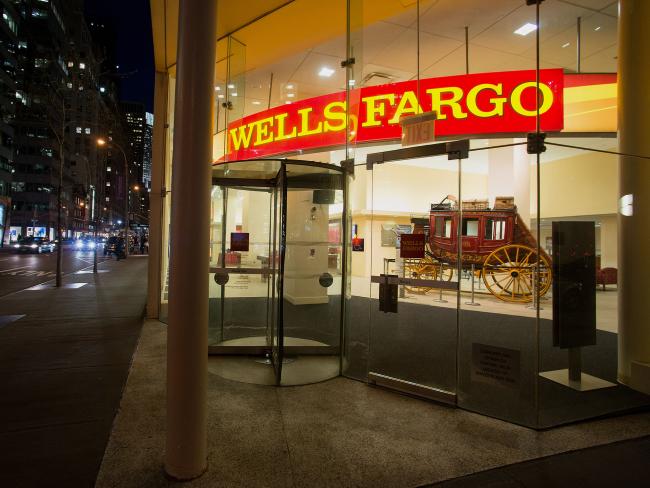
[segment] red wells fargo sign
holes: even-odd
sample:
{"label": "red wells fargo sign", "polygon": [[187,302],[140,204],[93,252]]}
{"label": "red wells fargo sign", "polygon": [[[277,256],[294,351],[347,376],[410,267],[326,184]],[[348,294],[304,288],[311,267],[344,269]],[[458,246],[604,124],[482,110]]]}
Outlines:
{"label": "red wells fargo sign", "polygon": [[[416,80],[350,90],[350,115],[348,121],[345,91],[304,100],[257,113],[233,122],[228,126],[226,160],[233,160],[259,158],[302,150],[327,149],[345,144],[346,126],[350,125],[349,137],[352,143],[399,140],[401,136],[400,118],[431,111],[438,113],[435,125],[436,137],[530,132],[536,130],[536,76],[534,70],[473,74],[420,80],[419,87]],[[539,91],[541,131],[560,131],[563,127],[563,73],[561,69],[540,70]]]}

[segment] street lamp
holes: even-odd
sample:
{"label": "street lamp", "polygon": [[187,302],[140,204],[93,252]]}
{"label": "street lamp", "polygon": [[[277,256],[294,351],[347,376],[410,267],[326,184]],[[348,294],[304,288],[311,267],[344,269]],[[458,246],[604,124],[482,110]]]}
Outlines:
{"label": "street lamp", "polygon": [[125,250],[124,248],[125,257],[128,256],[129,240],[128,234],[129,226],[129,183],[128,178],[129,174],[127,157],[122,147],[113,141],[108,142],[102,138],[97,138],[97,145],[101,147],[109,145],[117,147],[120,151],[124,159],[125,179],[125,215],[124,224]]}

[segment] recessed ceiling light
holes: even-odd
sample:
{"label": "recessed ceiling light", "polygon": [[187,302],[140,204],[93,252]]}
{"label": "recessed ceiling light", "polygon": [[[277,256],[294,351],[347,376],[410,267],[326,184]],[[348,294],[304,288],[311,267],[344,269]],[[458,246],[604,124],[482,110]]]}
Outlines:
{"label": "recessed ceiling light", "polygon": [[215,90],[218,91],[222,90],[221,89],[219,86],[215,86]]}
{"label": "recessed ceiling light", "polygon": [[596,28],[593,30],[598,31],[601,29],[601,26],[596,26],[598,27],[594,27]]}
{"label": "recessed ceiling light", "polygon": [[322,67],[319,72],[318,75],[322,77],[331,77],[334,73],[335,72],[333,69],[326,67]]}
{"label": "recessed ceiling light", "polygon": [[348,82],[349,86],[355,86],[355,82],[356,83],[354,79],[350,79]]}
{"label": "recessed ceiling light", "polygon": [[290,90],[294,89],[294,85],[292,84],[287,84],[286,87],[286,89]]}
{"label": "recessed ceiling light", "polygon": [[290,104],[293,102],[289,101],[286,101],[285,104]]}
{"label": "recessed ceiling light", "polygon": [[251,103],[254,105],[260,105],[261,103],[261,102],[257,100],[253,100]]}
{"label": "recessed ceiling light", "polygon": [[288,93],[287,96],[288,98],[292,98],[296,95],[293,93]]}
{"label": "recessed ceiling light", "polygon": [[525,36],[536,30],[537,28],[536,24],[528,23],[523,24],[521,27],[514,31],[514,33],[523,36]]}
{"label": "recessed ceiling light", "polygon": [[570,46],[570,42],[568,42],[564,44],[563,43],[562,48],[570,47],[568,46]]}
{"label": "recessed ceiling light", "polygon": [[231,94],[232,97],[237,97],[238,95],[238,93],[236,92],[234,92],[232,93]]}
{"label": "recessed ceiling light", "polygon": [[220,94],[219,93],[218,98],[223,99],[224,97],[224,95],[223,94]]}

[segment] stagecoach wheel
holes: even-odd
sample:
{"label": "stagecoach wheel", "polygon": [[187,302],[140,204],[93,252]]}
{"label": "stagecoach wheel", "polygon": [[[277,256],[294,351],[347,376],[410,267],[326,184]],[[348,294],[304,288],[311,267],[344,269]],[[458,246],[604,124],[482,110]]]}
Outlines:
{"label": "stagecoach wheel", "polygon": [[[442,263],[442,275],[441,272],[441,263],[431,256],[428,255],[423,258],[418,260],[405,260],[404,264],[405,270],[404,277],[412,279],[450,281],[453,276],[453,267]],[[435,289],[428,286],[409,286],[405,285],[405,291],[409,293],[422,295]]]}
{"label": "stagecoach wheel", "polygon": [[[538,260],[538,255],[536,250],[527,246],[518,244],[511,244],[497,249],[488,256],[483,265],[483,280],[487,288],[494,296],[503,301],[525,303],[533,300],[535,268]],[[539,258],[539,296],[544,296],[550,287],[552,280],[551,267],[547,258],[542,254]]]}

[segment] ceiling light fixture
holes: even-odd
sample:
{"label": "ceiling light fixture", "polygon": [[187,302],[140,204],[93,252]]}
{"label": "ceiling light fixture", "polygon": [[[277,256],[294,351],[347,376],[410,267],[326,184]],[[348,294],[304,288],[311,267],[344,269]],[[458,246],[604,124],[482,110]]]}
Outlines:
{"label": "ceiling light fixture", "polygon": [[230,89],[234,89],[235,87],[235,85],[233,84],[229,84],[226,86]]}
{"label": "ceiling light fixture", "polygon": [[232,92],[231,95],[233,97],[237,97],[238,95],[238,93],[236,92]]}
{"label": "ceiling light fixture", "polygon": [[294,89],[294,85],[292,84],[287,84],[286,87],[286,89],[290,90]]}
{"label": "ceiling light fixture", "polygon": [[223,94],[220,94],[219,93],[218,98],[223,99],[224,97],[224,95]]}
{"label": "ceiling light fixture", "polygon": [[514,33],[523,36],[525,36],[533,32],[537,29],[537,25],[536,24],[528,23],[523,24],[521,27],[514,31]]}
{"label": "ceiling light fixture", "polygon": [[296,95],[293,93],[287,93],[287,97],[290,98],[292,98]]}
{"label": "ceiling light fixture", "polygon": [[593,30],[598,31],[601,29],[601,26],[596,26],[598,27],[594,27],[596,28]]}
{"label": "ceiling light fixture", "polygon": [[334,73],[335,72],[333,69],[326,67],[322,67],[319,72],[318,75],[322,77],[331,77]]}
{"label": "ceiling light fixture", "polygon": [[570,46],[570,42],[568,42],[564,44],[563,43],[562,48],[570,47],[568,46]]}
{"label": "ceiling light fixture", "polygon": [[251,103],[254,105],[260,105],[261,103],[261,102],[257,100],[253,100]]}

